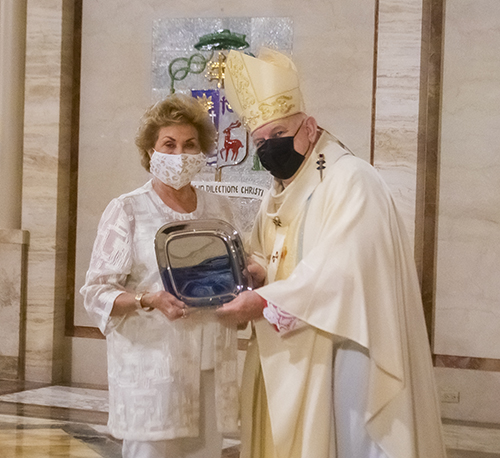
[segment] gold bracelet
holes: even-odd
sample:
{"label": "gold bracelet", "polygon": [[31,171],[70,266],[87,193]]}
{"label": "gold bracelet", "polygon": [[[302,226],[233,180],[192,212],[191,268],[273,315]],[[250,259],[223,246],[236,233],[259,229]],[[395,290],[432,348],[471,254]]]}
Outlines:
{"label": "gold bracelet", "polygon": [[147,312],[154,310],[154,307],[144,307],[142,304],[142,299],[145,294],[148,294],[145,292],[141,293],[137,293],[135,297],[136,308],[139,309],[141,309]]}

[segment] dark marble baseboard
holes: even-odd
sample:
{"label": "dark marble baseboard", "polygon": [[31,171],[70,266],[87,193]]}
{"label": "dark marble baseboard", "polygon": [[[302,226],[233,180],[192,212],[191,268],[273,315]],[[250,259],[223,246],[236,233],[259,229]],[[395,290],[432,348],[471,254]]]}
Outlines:
{"label": "dark marble baseboard", "polygon": [[496,372],[500,372],[500,359],[481,358],[449,355],[434,355],[433,359],[435,367],[441,367],[463,369]]}

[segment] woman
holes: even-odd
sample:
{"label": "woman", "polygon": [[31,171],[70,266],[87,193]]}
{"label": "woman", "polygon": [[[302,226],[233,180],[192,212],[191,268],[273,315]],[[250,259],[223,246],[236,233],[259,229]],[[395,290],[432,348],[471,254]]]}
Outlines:
{"label": "woman", "polygon": [[203,218],[217,218],[232,222],[232,213],[228,199],[192,188],[190,181],[205,163],[205,157],[214,147],[215,129],[203,107],[194,98],[184,95],[173,95],[147,110],[142,120],[136,140],[142,159],[142,164],[154,177],[140,188],[112,200],[102,215],[85,284],[81,290],[88,313],[94,318],[107,340],[110,408],[108,426],[113,436],[123,440],[123,458],[221,457],[222,433],[236,433],[238,418],[237,353],[236,329],[218,321],[212,313],[186,314],[185,304],[164,290],[158,270],[154,249],[154,238],[158,229],[167,222]]}

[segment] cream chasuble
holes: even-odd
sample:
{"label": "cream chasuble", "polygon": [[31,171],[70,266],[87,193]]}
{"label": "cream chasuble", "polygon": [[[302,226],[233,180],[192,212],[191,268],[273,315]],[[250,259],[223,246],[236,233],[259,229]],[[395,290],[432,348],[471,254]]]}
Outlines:
{"label": "cream chasuble", "polygon": [[[331,458],[336,456],[332,409],[333,353],[339,341],[348,339],[366,348],[369,356],[367,407],[364,413],[366,431],[389,458],[439,458],[445,456],[438,405],[417,279],[411,249],[389,191],[375,170],[367,163],[352,156],[328,133],[323,133],[311,156],[293,182],[283,191],[276,187],[264,199],[252,236],[252,250],[259,261],[268,268],[272,282],[256,291],[266,299],[310,325],[281,337],[266,320],[255,322],[258,346],[253,344],[245,371],[243,395],[264,394],[258,381],[253,385],[252,362],[262,372],[275,451],[269,451],[265,438],[259,435],[259,418],[243,422],[243,458]],[[325,155],[326,167],[322,182],[315,162],[320,152]],[[250,406],[249,401],[243,400],[242,413]],[[251,446],[244,446],[254,434]],[[253,410],[261,408],[254,401]],[[259,351],[258,359],[252,351]]]}

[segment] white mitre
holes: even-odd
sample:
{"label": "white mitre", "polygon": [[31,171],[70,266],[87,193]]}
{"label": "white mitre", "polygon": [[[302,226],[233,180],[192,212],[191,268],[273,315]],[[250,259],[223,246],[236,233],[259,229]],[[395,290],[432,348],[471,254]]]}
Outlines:
{"label": "white mitre", "polygon": [[248,55],[238,51],[231,50],[227,57],[225,73],[225,95],[232,109],[237,113],[245,127],[251,132],[274,120],[304,111],[304,102],[299,86],[299,79],[296,67],[288,57],[279,52],[266,48],[262,48],[257,58]]}

